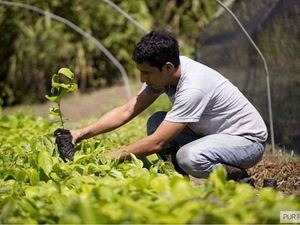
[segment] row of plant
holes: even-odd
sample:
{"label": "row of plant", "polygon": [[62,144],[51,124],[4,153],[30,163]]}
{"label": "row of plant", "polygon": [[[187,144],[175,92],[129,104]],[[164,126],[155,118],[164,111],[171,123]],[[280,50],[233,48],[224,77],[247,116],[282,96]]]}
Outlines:
{"label": "row of plant", "polygon": [[75,146],[75,155],[72,161],[65,162],[60,158],[55,143],[53,133],[58,126],[42,118],[31,115],[18,114],[6,116],[0,114],[0,223],[47,223],[51,224],[96,223],[239,223],[278,223],[280,212],[289,210],[293,211],[300,210],[300,198],[295,196],[286,196],[275,190],[268,188],[257,190],[246,184],[238,184],[232,181],[226,181],[226,172],[220,168],[213,173],[208,180],[197,186],[187,178],[175,172],[172,165],[159,159],[155,154],[141,160],[133,156],[131,160],[121,163],[116,160],[110,160],[105,153],[128,144],[145,135],[146,113],[137,118],[124,127],[112,132],[83,141]]}

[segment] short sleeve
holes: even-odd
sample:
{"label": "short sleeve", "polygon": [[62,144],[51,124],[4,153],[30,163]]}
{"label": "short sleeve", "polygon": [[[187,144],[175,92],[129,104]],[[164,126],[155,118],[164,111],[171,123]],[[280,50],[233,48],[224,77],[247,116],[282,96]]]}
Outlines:
{"label": "short sleeve", "polygon": [[210,98],[210,96],[202,91],[198,89],[185,89],[187,90],[183,90],[176,94],[175,99],[173,106],[169,112],[167,114],[165,118],[166,121],[175,122],[182,122],[186,123],[191,122],[199,122],[200,118],[208,103]]}
{"label": "short sleeve", "polygon": [[163,93],[164,93],[164,90],[162,89],[155,89],[149,86],[145,83],[143,83],[142,87],[140,92],[144,91],[148,94],[150,95],[159,96]]}

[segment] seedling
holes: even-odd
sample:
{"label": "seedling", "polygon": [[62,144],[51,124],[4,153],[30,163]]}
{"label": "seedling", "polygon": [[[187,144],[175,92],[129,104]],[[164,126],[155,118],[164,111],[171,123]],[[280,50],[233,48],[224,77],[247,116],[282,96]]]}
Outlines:
{"label": "seedling", "polygon": [[66,68],[61,68],[57,74],[53,74],[51,84],[51,96],[47,95],[45,96],[49,101],[57,104],[57,106],[50,107],[50,115],[54,117],[59,117],[61,125],[61,128],[57,129],[54,133],[56,137],[56,143],[58,147],[59,153],[60,151],[60,156],[64,161],[73,159],[74,153],[74,146],[72,143],[72,137],[70,131],[64,128],[64,119],[63,115],[61,111],[61,99],[68,94],[76,90],[77,90],[77,84],[73,83],[74,77],[74,73],[70,69]]}
{"label": "seedling", "polygon": [[74,74],[70,69],[66,68],[61,68],[58,72],[58,74],[54,74],[52,75],[51,90],[51,96],[47,95],[45,97],[51,102],[57,103],[57,107],[50,107],[50,115],[57,117],[57,115],[60,119],[62,129],[64,129],[64,126],[63,115],[61,111],[60,103],[62,98],[68,94],[76,90],[77,90],[77,84],[72,82],[74,79]]}

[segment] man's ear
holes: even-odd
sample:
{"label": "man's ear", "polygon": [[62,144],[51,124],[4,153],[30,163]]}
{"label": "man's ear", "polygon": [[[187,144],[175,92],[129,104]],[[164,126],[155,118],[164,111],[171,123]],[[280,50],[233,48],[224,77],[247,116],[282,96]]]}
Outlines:
{"label": "man's ear", "polygon": [[173,64],[174,63],[168,62],[164,65],[164,66],[168,72],[172,72],[175,68]]}

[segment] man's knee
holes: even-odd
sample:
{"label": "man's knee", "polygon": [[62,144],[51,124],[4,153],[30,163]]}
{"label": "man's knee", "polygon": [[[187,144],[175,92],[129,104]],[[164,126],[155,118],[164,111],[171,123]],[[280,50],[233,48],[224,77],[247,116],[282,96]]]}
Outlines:
{"label": "man's knee", "polygon": [[198,178],[207,178],[209,175],[214,165],[213,164],[209,158],[204,154],[200,153],[197,150],[196,152],[188,146],[182,146],[178,151],[176,155],[176,159],[179,166],[188,174]]}
{"label": "man's knee", "polygon": [[151,115],[147,122],[147,135],[150,135],[156,131],[156,130],[164,119],[166,115],[166,112],[162,111],[158,111]]}

